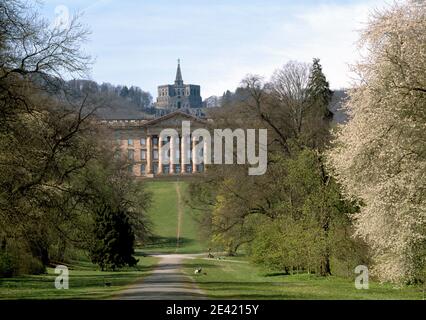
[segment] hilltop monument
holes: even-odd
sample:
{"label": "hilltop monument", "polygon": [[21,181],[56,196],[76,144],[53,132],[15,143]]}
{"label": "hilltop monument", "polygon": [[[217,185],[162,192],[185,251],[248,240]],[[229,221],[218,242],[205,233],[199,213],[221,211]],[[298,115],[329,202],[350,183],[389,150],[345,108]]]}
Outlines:
{"label": "hilltop monument", "polygon": [[182,76],[181,68],[180,63],[180,59],[178,59],[178,63],[176,75],[174,84],[170,84],[158,86],[158,95],[157,100],[155,104],[156,108],[169,110],[188,109],[194,109],[202,107],[202,99],[200,93],[200,86],[191,84],[184,84]]}

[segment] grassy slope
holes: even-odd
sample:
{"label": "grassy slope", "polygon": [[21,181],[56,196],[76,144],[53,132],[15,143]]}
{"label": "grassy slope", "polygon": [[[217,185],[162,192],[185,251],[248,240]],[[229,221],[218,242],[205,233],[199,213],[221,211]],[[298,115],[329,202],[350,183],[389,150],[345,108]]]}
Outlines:
{"label": "grassy slope", "polygon": [[[152,181],[148,183],[148,188],[153,194],[153,202],[152,206],[149,210],[149,215],[153,224],[153,230],[156,237],[154,243],[142,248],[147,252],[153,252],[172,253],[177,252],[182,253],[199,252],[205,249],[199,240],[197,224],[193,217],[192,210],[183,204],[185,199],[187,190],[187,182],[183,181]],[[178,203],[182,206],[183,214],[181,228],[180,246],[177,249],[177,239],[178,213],[177,207]],[[176,183],[180,187],[181,200],[179,203],[176,189]]]}
{"label": "grassy slope", "polygon": [[[114,272],[102,272],[98,270],[96,266],[89,262],[79,261],[69,267],[69,290],[59,290],[55,288],[54,283],[56,275],[53,268],[48,268],[48,274],[42,275],[24,276],[13,278],[0,279],[0,299],[104,299],[113,297],[119,291],[123,289],[128,285],[142,278],[148,274],[156,264],[159,259],[152,257],[138,257],[139,261],[138,266],[134,268],[129,268]],[[105,282],[111,283],[111,286],[105,286]]]}
{"label": "grassy slope", "polygon": [[324,278],[313,275],[304,274],[296,275],[274,275],[244,261],[239,262],[199,259],[194,260],[188,259],[184,263],[186,273],[192,275],[195,267],[201,267],[206,274],[193,277],[209,297],[216,299],[336,299],[423,299],[423,294],[419,287],[408,287],[397,289],[388,284],[381,285],[370,281],[370,288],[366,290],[356,290],[353,280],[335,277]]}

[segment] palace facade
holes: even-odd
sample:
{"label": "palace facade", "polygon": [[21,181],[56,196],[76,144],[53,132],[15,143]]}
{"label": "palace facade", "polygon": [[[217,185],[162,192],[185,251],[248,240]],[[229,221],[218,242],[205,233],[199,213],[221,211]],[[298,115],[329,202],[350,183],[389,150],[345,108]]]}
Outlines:
{"label": "palace facade", "polygon": [[[191,126],[191,130],[206,127],[207,121],[196,117],[179,110],[177,110],[164,116],[151,120],[109,120],[104,122],[109,128],[113,130],[114,137],[121,152],[130,162],[129,169],[135,176],[151,178],[162,176],[183,175],[190,175],[204,172],[205,168],[204,163],[198,164],[195,163],[195,144],[199,142],[189,136],[186,142],[182,139],[182,121],[190,121]],[[175,129],[179,134],[179,138],[170,140],[170,136],[167,140],[160,141],[160,134],[163,129]],[[160,152],[160,146],[170,142],[169,156],[171,162],[166,164]],[[191,147],[184,153],[183,143]]]}

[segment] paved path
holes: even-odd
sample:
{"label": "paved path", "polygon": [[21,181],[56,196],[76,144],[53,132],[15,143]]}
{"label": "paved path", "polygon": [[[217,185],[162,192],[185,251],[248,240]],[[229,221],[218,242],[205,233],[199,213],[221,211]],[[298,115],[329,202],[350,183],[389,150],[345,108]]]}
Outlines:
{"label": "paved path", "polygon": [[123,291],[117,296],[114,298],[125,300],[183,300],[206,299],[203,293],[198,287],[191,277],[184,274],[181,268],[181,263],[184,258],[192,258],[197,255],[173,254],[165,254],[163,255],[154,255],[160,258],[160,261],[154,271],[140,282],[133,285]]}

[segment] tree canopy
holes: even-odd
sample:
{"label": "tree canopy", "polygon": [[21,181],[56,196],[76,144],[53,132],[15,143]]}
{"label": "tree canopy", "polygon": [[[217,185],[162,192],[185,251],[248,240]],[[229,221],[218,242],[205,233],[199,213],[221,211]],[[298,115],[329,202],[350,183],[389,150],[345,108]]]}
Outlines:
{"label": "tree canopy", "polygon": [[368,53],[356,67],[361,81],[350,93],[346,105],[350,118],[348,123],[338,128],[332,148],[329,153],[329,162],[335,176],[344,188],[347,198],[360,202],[360,211],[354,217],[356,233],[368,243],[374,255],[376,275],[383,279],[397,282],[406,281],[413,281],[419,277],[426,264],[426,90],[426,5],[421,2],[410,1],[375,14],[362,34],[360,45],[367,49]]}

